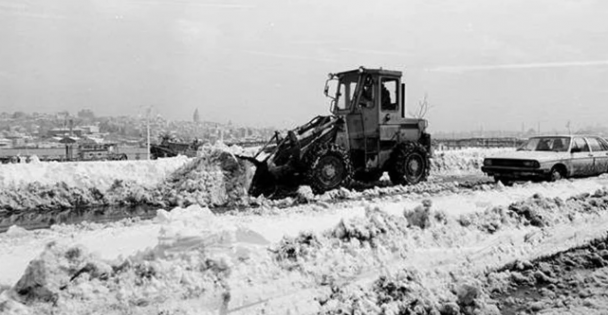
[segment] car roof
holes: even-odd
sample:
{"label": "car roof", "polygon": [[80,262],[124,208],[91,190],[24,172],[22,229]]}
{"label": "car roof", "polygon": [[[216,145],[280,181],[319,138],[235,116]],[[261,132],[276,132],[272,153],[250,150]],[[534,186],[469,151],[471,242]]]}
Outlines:
{"label": "car roof", "polygon": [[603,138],[603,137],[598,135],[580,134],[576,134],[574,135],[542,135],[529,137],[529,139],[536,138],[548,138],[553,137],[551,138],[560,137],[565,137],[569,138],[578,137],[590,137]]}

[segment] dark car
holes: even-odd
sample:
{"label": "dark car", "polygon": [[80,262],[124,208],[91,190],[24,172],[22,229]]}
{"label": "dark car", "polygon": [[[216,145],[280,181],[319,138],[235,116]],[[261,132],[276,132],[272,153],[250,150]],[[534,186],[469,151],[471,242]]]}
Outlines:
{"label": "dark car", "polygon": [[597,175],[608,172],[608,142],[601,137],[593,136],[567,135],[569,136],[544,136],[532,137],[522,144],[516,151],[490,157],[484,159],[482,171],[489,176],[493,176],[496,181],[509,182],[515,180],[547,180],[554,181],[562,178]]}

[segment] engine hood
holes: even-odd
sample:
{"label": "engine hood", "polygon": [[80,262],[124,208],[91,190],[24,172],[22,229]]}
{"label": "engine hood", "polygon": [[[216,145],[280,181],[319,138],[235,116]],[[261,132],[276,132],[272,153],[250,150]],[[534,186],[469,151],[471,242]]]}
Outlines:
{"label": "engine hood", "polygon": [[530,160],[535,160],[540,162],[547,161],[564,159],[570,157],[570,153],[565,152],[539,151],[512,151],[514,152],[503,153],[490,156],[486,158],[507,159]]}

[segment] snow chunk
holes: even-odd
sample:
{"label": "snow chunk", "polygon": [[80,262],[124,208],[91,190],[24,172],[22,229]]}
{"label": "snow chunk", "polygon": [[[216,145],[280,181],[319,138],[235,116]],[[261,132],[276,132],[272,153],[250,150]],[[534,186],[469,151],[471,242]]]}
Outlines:
{"label": "snow chunk", "polygon": [[18,237],[19,236],[23,236],[28,234],[28,231],[25,229],[21,227],[16,225],[13,225],[9,227],[6,233],[6,235]]}

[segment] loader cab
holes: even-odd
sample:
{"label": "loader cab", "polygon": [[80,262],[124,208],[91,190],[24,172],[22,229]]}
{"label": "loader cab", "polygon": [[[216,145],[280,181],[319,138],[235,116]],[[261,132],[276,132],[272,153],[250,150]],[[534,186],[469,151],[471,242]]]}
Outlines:
{"label": "loader cab", "polygon": [[405,119],[404,98],[405,88],[401,81],[402,73],[398,71],[360,68],[360,69],[348,71],[330,75],[326,89],[326,95],[332,99],[331,111],[336,116],[343,118],[346,124],[344,132],[338,134],[336,141],[351,153],[351,159],[356,169],[367,170],[380,167],[387,160],[390,150],[395,144],[402,125]]}
{"label": "loader cab", "polygon": [[337,116],[360,115],[363,113],[369,115],[372,111],[378,114],[377,124],[384,124],[392,120],[405,117],[404,101],[405,97],[405,88],[401,81],[402,72],[398,71],[394,71],[379,69],[369,69],[361,68],[357,70],[348,71],[335,74],[330,74],[330,78],[327,82],[325,90],[325,94],[332,99],[331,112]]}

